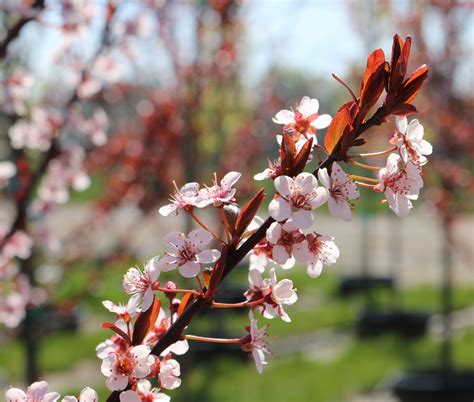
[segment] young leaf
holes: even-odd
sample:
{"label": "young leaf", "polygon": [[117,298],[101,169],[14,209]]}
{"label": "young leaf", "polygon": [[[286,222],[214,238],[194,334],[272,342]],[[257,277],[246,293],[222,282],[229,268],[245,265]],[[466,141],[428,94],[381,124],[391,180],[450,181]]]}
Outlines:
{"label": "young leaf", "polygon": [[283,133],[282,142],[280,149],[282,174],[288,176],[291,171],[293,164],[296,151],[294,140],[291,135],[287,133]]}
{"label": "young leaf", "polygon": [[221,256],[217,262],[215,263],[213,271],[210,278],[209,285],[208,289],[206,293],[206,300],[209,301],[213,300],[216,290],[219,285],[224,271],[228,253],[229,246],[223,245],[221,252]]}
{"label": "young leaf", "polygon": [[192,293],[186,293],[182,298],[177,312],[178,316],[180,316],[188,305],[193,302],[196,296]]}
{"label": "young leaf", "polygon": [[411,75],[403,84],[403,89],[397,99],[398,102],[409,103],[413,101],[416,97],[424,81],[428,76],[428,66],[422,64],[418,69],[414,71]]}
{"label": "young leaf", "polygon": [[344,104],[339,110],[334,117],[327,131],[324,141],[325,146],[328,153],[332,152],[340,140],[350,127],[352,119],[348,110],[347,104]]}
{"label": "young leaf", "polygon": [[101,322],[101,327],[104,328],[112,329],[115,333],[121,337],[129,344],[131,344],[132,343],[128,335],[114,324],[115,323],[109,322],[103,322],[102,324]]}
{"label": "young leaf", "polygon": [[371,53],[367,61],[367,66],[364,78],[361,85],[359,106],[360,112],[357,121],[362,122],[369,110],[374,106],[381,94],[385,86],[386,78],[386,66],[385,55],[382,49],[377,49]]}
{"label": "young leaf", "polygon": [[416,107],[410,104],[404,103],[400,103],[391,109],[391,113],[394,115],[401,116],[406,116],[417,112],[417,111]]}
{"label": "young leaf", "polygon": [[134,327],[132,339],[132,345],[140,345],[148,333],[152,330],[154,326],[160,310],[161,304],[160,299],[155,299],[151,307],[147,311],[140,313],[136,320]]}
{"label": "young leaf", "polygon": [[240,238],[256,214],[261,204],[266,196],[262,187],[255,196],[244,205],[241,209],[236,222],[234,234],[235,239],[232,239],[238,242]]}
{"label": "young leaf", "polygon": [[295,176],[303,171],[306,165],[308,159],[310,155],[312,148],[313,140],[311,137],[303,146],[299,152],[296,156],[294,161],[294,165],[292,170],[292,174]]}

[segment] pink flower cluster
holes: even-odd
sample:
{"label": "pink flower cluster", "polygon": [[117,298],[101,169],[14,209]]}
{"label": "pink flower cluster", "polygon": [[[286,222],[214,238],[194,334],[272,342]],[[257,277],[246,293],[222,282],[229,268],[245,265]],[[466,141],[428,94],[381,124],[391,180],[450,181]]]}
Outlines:
{"label": "pink flower cluster", "polygon": [[[372,155],[388,155],[386,168],[379,168],[356,162],[358,166],[378,171],[378,179],[347,174],[335,160],[314,172],[301,172],[315,150],[317,130],[327,127],[331,121],[330,115],[318,115],[319,105],[318,100],[304,97],[295,111],[282,110],[274,117],[274,122],[283,125],[283,135],[276,139],[280,146],[280,158],[256,179],[269,178],[273,180],[276,193],[268,206],[269,219],[265,222],[256,215],[264,197],[263,189],[244,206],[238,206],[235,186],[241,176],[239,172],[229,172],[219,181],[216,175],[211,186],[189,183],[176,189],[168,204],[158,209],[161,216],[175,216],[181,212],[189,215],[199,227],[187,233],[173,231],[164,236],[165,252],[145,262],[143,269],[137,266],[129,268],[123,277],[123,287],[130,300],[125,304],[116,304],[107,300],[102,303],[115,317],[115,321],[101,324],[115,333],[97,346],[96,351],[108,389],[119,392],[119,401],[170,401],[166,392],[181,386],[180,365],[176,357],[188,352],[188,341],[236,343],[253,357],[258,372],[262,374],[269,352],[267,333],[268,325],[259,328],[255,314],[260,313],[265,320],[279,317],[285,322],[292,322],[285,309],[299,301],[292,279],[277,279],[277,270],[281,267],[283,273],[299,264],[304,265],[309,276],[316,279],[322,272],[323,266],[336,264],[340,252],[334,241],[334,237],[320,234],[315,230],[322,205],[327,204],[330,214],[347,222],[352,219],[353,203],[360,195],[358,186],[369,187],[376,191],[383,191],[390,208],[401,217],[408,213],[422,186],[421,169],[432,149],[423,138],[423,127],[415,120],[408,124],[405,118],[396,118],[397,130],[391,141],[393,148]],[[188,320],[170,343],[166,336],[174,330],[189,306],[195,301],[214,308],[248,308],[250,324],[240,339],[217,339],[188,334]],[[240,303],[220,303],[216,283],[225,275],[228,254],[241,248],[255,233],[261,233],[249,251],[248,287]],[[80,153],[71,152],[67,158],[50,165],[51,172],[39,189],[40,198],[47,202],[63,202],[67,197],[67,187],[87,182],[80,167]],[[7,401],[32,400],[39,394],[45,400],[58,400],[59,394],[47,392],[47,383],[34,383],[26,393],[14,388],[7,391]],[[13,256],[28,256],[31,247],[20,233],[10,239],[13,243],[5,249]],[[205,208],[217,209],[222,224],[216,229],[205,223],[198,213]],[[160,282],[167,273],[175,270],[194,287],[188,289],[179,287],[172,281]],[[91,401],[98,396],[87,387],[81,394],[79,401]],[[337,160],[351,162],[355,156],[348,156]],[[307,151],[306,159],[300,160],[298,155]],[[167,345],[155,352],[160,342]],[[357,156],[370,157],[370,153]],[[167,309],[161,307],[168,302]]]}
{"label": "pink flower cluster", "polygon": [[396,147],[397,153],[391,153],[387,159],[386,167],[379,171],[379,183],[375,189],[384,193],[387,201],[391,210],[400,217],[404,217],[408,215],[412,205],[412,200],[416,200],[423,185],[422,172],[422,168],[427,162],[426,155],[432,154],[432,147],[430,143],[423,139],[424,133],[424,128],[416,119],[411,121],[408,125],[407,117],[396,117],[396,123],[397,129],[391,141]]}

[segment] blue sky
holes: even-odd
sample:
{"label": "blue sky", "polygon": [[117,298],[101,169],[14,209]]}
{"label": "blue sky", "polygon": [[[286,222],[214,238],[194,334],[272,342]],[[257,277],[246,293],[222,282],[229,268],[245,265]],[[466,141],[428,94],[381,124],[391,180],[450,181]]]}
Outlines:
{"label": "blue sky", "polygon": [[246,23],[249,51],[249,58],[246,66],[252,79],[259,79],[271,63],[278,64],[329,77],[333,71],[343,75],[352,61],[358,60],[364,52],[364,45],[359,36],[355,33],[353,24],[349,17],[349,7],[347,1],[333,1],[329,0],[309,1],[259,0],[244,4],[243,11]]}

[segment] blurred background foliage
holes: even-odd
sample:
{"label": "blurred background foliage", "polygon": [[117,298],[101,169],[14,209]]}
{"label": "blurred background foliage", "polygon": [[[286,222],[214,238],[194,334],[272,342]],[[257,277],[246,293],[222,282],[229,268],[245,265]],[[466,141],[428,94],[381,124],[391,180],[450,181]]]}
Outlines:
{"label": "blurred background foliage", "polygon": [[[51,274],[45,285],[55,305],[79,318],[74,331],[56,330],[41,337],[41,368],[46,378],[64,390],[77,393],[92,376],[98,389],[103,383],[94,349],[109,334],[98,325],[109,318],[100,304],[102,300],[124,301],[121,280],[126,268],[150,256],[135,245],[144,239],[135,235],[141,226],[162,225],[147,235],[155,254],[162,250],[161,240],[150,235],[167,233],[170,224],[157,219],[157,207],[166,202],[174,180],[179,184],[192,181],[209,183],[214,171],[220,179],[230,169],[244,173],[239,186],[241,201],[263,184],[272,193],[272,183],[255,183],[251,177],[266,167],[267,159],[276,158],[278,128],[270,119],[279,110],[296,104],[303,95],[319,98],[321,112],[334,114],[349,94],[329,76],[332,70],[351,84],[359,82],[366,53],[382,45],[388,55],[392,34],[411,35],[414,43],[412,67],[425,62],[430,68],[430,78],[417,103],[428,140],[436,147],[422,200],[417,205],[426,220],[439,218],[440,228],[452,232],[452,247],[463,268],[456,276],[451,310],[462,310],[474,306],[472,207],[473,115],[473,19],[471,2],[442,0],[407,1],[287,2],[210,0],[166,3],[153,15],[148,15],[150,29],[127,45],[131,58],[118,60],[126,79],[105,87],[92,100],[105,108],[111,122],[108,144],[88,151],[87,164],[93,180],[88,191],[74,194],[61,219],[77,213],[79,222],[62,230],[63,250],[58,256],[37,256],[35,263]],[[439,331],[421,338],[407,339],[390,333],[374,339],[359,339],[354,336],[353,323],[368,301],[365,293],[350,298],[337,296],[340,272],[358,272],[360,263],[353,260],[340,270],[338,264],[319,279],[310,281],[301,267],[288,273],[298,289],[301,301],[289,310],[293,324],[271,321],[275,354],[263,376],[256,376],[251,362],[224,355],[202,360],[192,356],[183,365],[183,387],[170,393],[178,401],[356,401],[359,395],[376,392],[391,377],[404,370],[434,365],[438,361]],[[386,308],[395,307],[442,314],[438,282],[430,280],[412,282],[408,278],[399,290],[375,289],[369,302]],[[49,65],[46,46],[56,46],[58,38],[48,37],[39,49],[31,50],[38,43],[32,38],[42,27],[27,31],[18,45],[21,53],[35,55],[25,61],[45,77],[41,92],[54,91],[54,66]],[[0,386],[22,382],[23,363],[20,343],[2,334],[0,352]],[[474,322],[453,332],[454,363],[462,367],[474,366]],[[196,333],[219,330],[239,334],[247,318],[237,315],[217,324],[211,315],[191,324]],[[365,190],[355,210],[357,221],[390,213],[377,194]],[[110,237],[108,247],[91,247],[92,234],[101,230],[101,237]],[[409,255],[402,256],[409,270],[435,270],[439,267],[419,267]],[[140,1],[124,5],[123,18],[137,14]],[[246,285],[245,266],[231,282],[237,287]],[[374,132],[384,141],[393,133],[388,128]],[[344,246],[359,247],[360,234]],[[396,265],[391,254],[383,264]],[[78,387],[65,386],[73,376]],[[182,228],[190,228],[191,222],[178,221]],[[458,223],[471,226],[458,232]],[[118,222],[120,229],[110,228],[111,222]],[[108,394],[102,385],[101,399]]]}

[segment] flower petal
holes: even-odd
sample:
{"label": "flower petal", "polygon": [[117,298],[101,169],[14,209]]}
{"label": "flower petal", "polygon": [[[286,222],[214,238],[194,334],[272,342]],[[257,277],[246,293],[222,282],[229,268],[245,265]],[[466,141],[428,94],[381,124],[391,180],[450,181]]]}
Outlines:
{"label": "flower petal", "polygon": [[319,129],[323,129],[328,127],[331,124],[332,118],[329,114],[321,114],[323,115],[319,115],[316,119],[311,122],[311,126],[319,130]]}
{"label": "flower petal", "polygon": [[319,109],[319,103],[317,99],[313,98],[312,99],[307,96],[306,96],[302,98],[298,107],[298,111],[306,118],[312,115],[317,113]]}
{"label": "flower petal", "polygon": [[147,311],[150,308],[153,303],[154,298],[154,294],[151,288],[147,288],[145,292],[144,292],[142,304],[141,308],[142,312],[143,312]]}
{"label": "flower petal", "polygon": [[306,229],[310,227],[314,224],[314,216],[312,212],[312,211],[300,209],[300,210],[296,211],[292,213],[292,220],[295,225],[299,228],[302,229]]}
{"label": "flower petal", "polygon": [[319,277],[322,271],[323,267],[322,261],[318,260],[310,263],[307,268],[307,273],[311,278],[315,278]]}
{"label": "flower petal", "polygon": [[120,402],[141,402],[141,397],[135,392],[131,390],[126,390],[128,391],[121,392],[119,396]]}
{"label": "flower petal", "polygon": [[219,259],[221,254],[219,250],[215,249],[208,249],[210,250],[205,250],[201,252],[196,255],[196,260],[200,263],[205,264],[212,263],[218,260]]}
{"label": "flower petal", "polygon": [[164,243],[170,250],[174,250],[183,247],[185,243],[185,239],[184,234],[176,231],[175,231],[168,233],[164,238]]}
{"label": "flower petal", "polygon": [[107,378],[106,382],[106,386],[110,389],[108,390],[117,391],[122,390],[127,386],[128,382],[128,376],[122,375],[114,372]]}
{"label": "flower petal", "polygon": [[179,271],[182,276],[186,278],[188,278],[195,277],[199,273],[201,269],[201,265],[197,262],[193,261],[189,261],[179,267]]}
{"label": "flower petal", "polygon": [[405,134],[406,132],[408,123],[407,122],[407,118],[405,117],[396,117],[395,121],[397,129],[401,134]]}
{"label": "flower petal", "polygon": [[195,229],[189,233],[187,237],[189,241],[193,244],[194,247],[199,249],[200,251],[210,243],[212,239],[212,235],[208,232],[202,229]]}
{"label": "flower petal", "polygon": [[305,172],[303,172],[298,175],[295,180],[295,186],[299,188],[302,194],[305,195],[311,194],[318,185],[316,177],[311,173]]}
{"label": "flower petal", "polygon": [[230,189],[239,179],[241,176],[241,172],[232,171],[228,173],[227,173],[220,182],[222,187],[226,189]]}
{"label": "flower petal", "polygon": [[281,265],[283,265],[287,262],[290,257],[290,256],[284,247],[280,245],[275,245],[273,249],[272,255],[272,259],[277,263]]}
{"label": "flower petal", "polygon": [[318,178],[325,188],[330,188],[331,184],[327,168],[323,168],[318,170]]}
{"label": "flower petal", "polygon": [[158,212],[163,216],[165,216],[165,217],[176,211],[177,211],[177,206],[174,204],[170,204],[160,207]]}
{"label": "flower petal", "polygon": [[281,237],[281,233],[282,227],[279,223],[275,222],[273,222],[267,230],[266,232],[266,236],[269,242],[273,244],[276,244],[280,238]]}
{"label": "flower petal", "polygon": [[289,203],[282,197],[274,198],[270,203],[268,208],[270,216],[277,221],[281,222],[287,219],[291,216],[291,207]]}
{"label": "flower petal", "polygon": [[293,187],[293,179],[287,176],[282,175],[284,176],[279,176],[274,180],[274,184],[276,189],[278,193],[284,197],[289,196]]}
{"label": "flower petal", "polygon": [[273,120],[273,122],[277,124],[281,124],[285,125],[290,124],[294,122],[294,117],[295,117],[293,112],[289,110],[280,110],[275,116],[272,120]]}
{"label": "flower petal", "polygon": [[94,389],[87,387],[81,391],[79,399],[79,402],[98,402],[98,396],[97,392]]}

